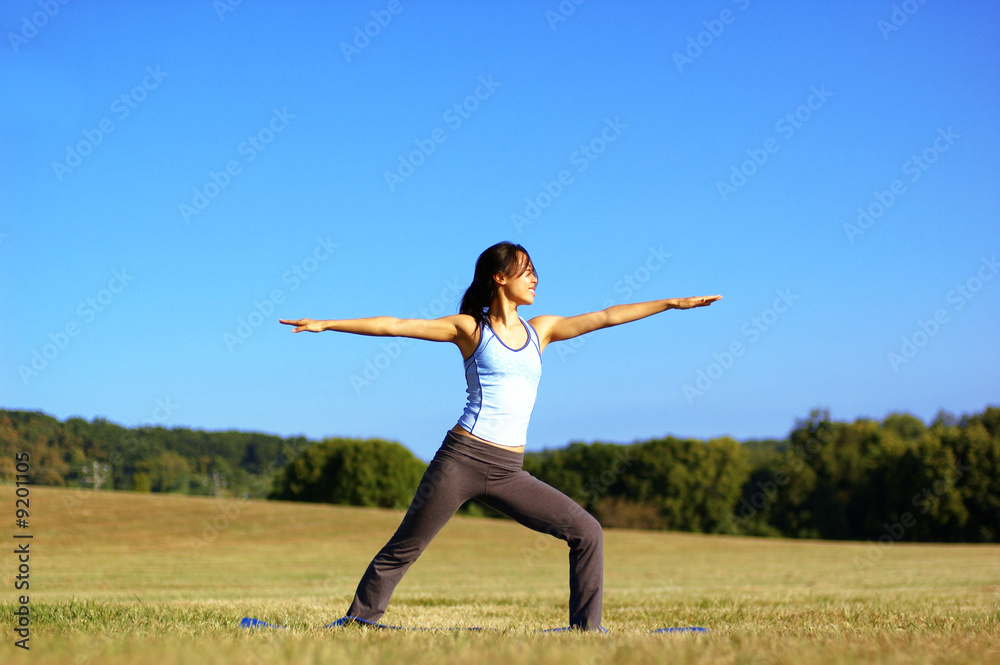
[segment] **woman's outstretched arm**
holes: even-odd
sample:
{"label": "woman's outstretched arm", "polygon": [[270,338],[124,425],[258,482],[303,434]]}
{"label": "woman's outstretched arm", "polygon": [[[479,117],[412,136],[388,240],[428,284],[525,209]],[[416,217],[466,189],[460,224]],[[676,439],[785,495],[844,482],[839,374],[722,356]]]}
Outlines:
{"label": "woman's outstretched arm", "polygon": [[299,319],[293,320],[278,320],[283,324],[294,326],[293,332],[314,332],[333,331],[372,336],[399,336],[431,341],[452,342],[458,345],[464,352],[472,341],[477,329],[475,321],[470,315],[457,314],[435,319],[406,319],[384,316],[354,319],[330,320]]}
{"label": "woman's outstretched arm", "polygon": [[543,350],[549,342],[567,340],[597,330],[626,323],[650,316],[671,309],[687,309],[706,306],[720,299],[721,295],[665,299],[629,304],[615,305],[599,311],[568,317],[544,315],[533,318],[531,322],[539,337],[540,345]]}
{"label": "woman's outstretched arm", "polygon": [[294,320],[278,320],[283,324],[295,326],[293,332],[318,332],[331,331],[373,336],[396,336],[409,337],[431,341],[452,341],[460,332],[462,318],[467,318],[474,324],[473,318],[460,315],[452,315],[437,319],[402,319],[394,317],[382,316],[353,319],[329,320],[300,319]]}

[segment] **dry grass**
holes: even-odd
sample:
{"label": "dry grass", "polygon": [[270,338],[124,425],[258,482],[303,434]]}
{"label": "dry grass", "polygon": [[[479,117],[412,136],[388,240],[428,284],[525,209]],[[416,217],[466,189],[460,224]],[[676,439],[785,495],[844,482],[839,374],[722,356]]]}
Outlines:
{"label": "dry grass", "polygon": [[[342,616],[364,567],[398,524],[400,513],[384,510],[106,492],[96,493],[35,487],[31,499],[31,662],[69,664],[248,662],[465,663],[806,663],[879,662],[1000,663],[1000,547],[838,543],[611,530],[605,533],[605,623],[611,635],[539,634],[537,630],[567,624],[567,561],[565,544],[506,521],[455,517],[403,580],[383,620],[406,626],[482,626],[485,631],[382,632],[358,629],[328,631],[320,626]],[[15,555],[0,556],[4,593],[0,610],[4,626],[13,626]],[[244,631],[236,626],[245,614],[290,627],[284,631]],[[711,628],[708,634],[648,634],[650,628],[695,625]],[[5,629],[0,658],[17,655],[12,631]],[[13,487],[3,486],[0,495],[13,523]]]}

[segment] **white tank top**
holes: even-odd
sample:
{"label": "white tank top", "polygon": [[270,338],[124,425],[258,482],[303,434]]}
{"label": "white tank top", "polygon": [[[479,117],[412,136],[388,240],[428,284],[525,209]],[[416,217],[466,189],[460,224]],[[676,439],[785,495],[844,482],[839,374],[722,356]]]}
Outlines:
{"label": "white tank top", "polygon": [[531,325],[519,317],[528,334],[525,344],[519,349],[508,348],[495,334],[488,324],[481,327],[481,339],[474,353],[465,362],[468,400],[458,424],[472,434],[492,443],[510,447],[525,446],[529,419],[534,404],[541,371],[540,347],[537,335]]}

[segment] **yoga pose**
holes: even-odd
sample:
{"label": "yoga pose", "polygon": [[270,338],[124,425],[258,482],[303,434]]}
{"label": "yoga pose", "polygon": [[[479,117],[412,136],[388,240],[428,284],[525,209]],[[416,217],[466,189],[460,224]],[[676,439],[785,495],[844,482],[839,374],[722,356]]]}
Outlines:
{"label": "yoga pose", "polygon": [[722,296],[690,297],[611,306],[603,310],[569,317],[542,315],[527,321],[518,315],[518,307],[533,304],[538,277],[527,251],[519,245],[502,241],[486,250],[477,260],[474,277],[461,302],[460,313],[432,320],[379,317],[345,320],[280,320],[298,332],[335,331],[378,336],[400,336],[456,344],[464,359],[469,396],[462,416],[450,431],[425,472],[411,504],[395,534],[371,561],[359,584],[345,619],[375,624],[385,612],[396,585],[442,527],[467,500],[476,499],[532,529],[565,540],[569,546],[570,583],[569,626],[574,629],[601,630],[603,579],[603,544],[601,524],[573,500],[521,469],[527,429],[541,371],[541,355],[547,345],[672,309],[686,309],[709,305]]}

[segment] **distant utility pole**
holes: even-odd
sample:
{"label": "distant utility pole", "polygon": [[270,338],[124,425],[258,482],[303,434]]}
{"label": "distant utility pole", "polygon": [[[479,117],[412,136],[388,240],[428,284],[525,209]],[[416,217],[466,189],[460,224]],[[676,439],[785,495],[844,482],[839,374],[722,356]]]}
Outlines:
{"label": "distant utility pole", "polygon": [[221,489],[227,487],[227,481],[225,475],[221,474],[217,471],[212,471],[211,478],[211,485],[210,490],[211,496],[217,497],[221,496]]}
{"label": "distant utility pole", "polygon": [[82,467],[83,479],[84,484],[92,484],[94,491],[98,491],[100,487],[107,479],[109,472],[109,465],[100,465],[95,460],[90,467],[86,466]]}

